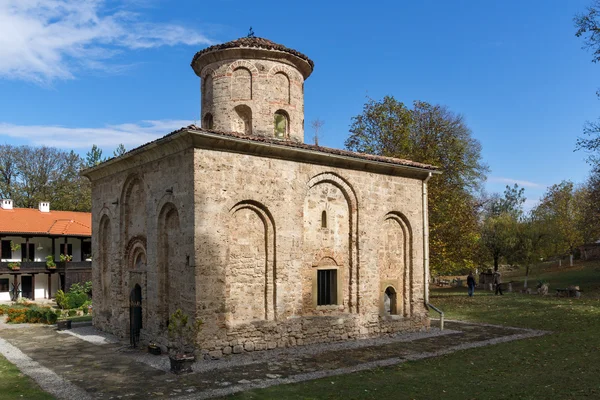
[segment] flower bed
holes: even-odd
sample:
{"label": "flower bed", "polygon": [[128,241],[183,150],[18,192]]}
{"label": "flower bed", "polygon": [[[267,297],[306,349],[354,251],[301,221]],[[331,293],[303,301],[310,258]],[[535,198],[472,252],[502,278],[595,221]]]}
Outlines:
{"label": "flower bed", "polygon": [[42,307],[33,306],[29,307],[12,307],[1,311],[8,316],[6,322],[11,323],[39,323],[52,324],[56,323],[58,316],[51,307]]}

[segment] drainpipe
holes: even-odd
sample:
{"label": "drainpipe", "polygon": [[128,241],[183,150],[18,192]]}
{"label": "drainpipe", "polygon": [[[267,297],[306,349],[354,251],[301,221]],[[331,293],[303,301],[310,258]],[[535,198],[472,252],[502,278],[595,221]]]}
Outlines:
{"label": "drainpipe", "polygon": [[427,184],[429,180],[433,175],[430,171],[427,177],[423,180],[422,193],[423,197],[422,201],[423,209],[423,249],[424,279],[424,302],[427,307],[429,300],[429,237],[428,214],[428,193]]}

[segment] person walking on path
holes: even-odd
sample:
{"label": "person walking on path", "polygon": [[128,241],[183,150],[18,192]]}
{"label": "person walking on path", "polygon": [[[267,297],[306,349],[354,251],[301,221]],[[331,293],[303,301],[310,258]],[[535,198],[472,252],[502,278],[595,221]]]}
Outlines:
{"label": "person walking on path", "polygon": [[468,294],[469,297],[473,297],[474,293],[475,285],[475,280],[472,272],[470,272],[467,278]]}
{"label": "person walking on path", "polygon": [[502,289],[501,286],[502,281],[501,280],[501,276],[500,272],[496,271],[495,273],[494,271],[494,278],[493,282],[495,286],[495,295],[499,295],[497,294],[503,295]]}

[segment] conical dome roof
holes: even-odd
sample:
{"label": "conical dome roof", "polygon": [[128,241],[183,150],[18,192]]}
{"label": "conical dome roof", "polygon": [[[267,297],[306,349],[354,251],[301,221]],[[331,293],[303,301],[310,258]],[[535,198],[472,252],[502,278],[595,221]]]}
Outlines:
{"label": "conical dome roof", "polygon": [[[282,52],[295,57],[305,62],[309,65],[301,69],[305,78],[311,73],[314,68],[314,62],[304,54],[300,52],[264,38],[256,37],[243,37],[238,39],[224,43],[211,46],[197,52],[193,58],[191,65],[198,74],[204,65],[214,61],[214,57],[208,57],[209,55],[223,52],[225,50],[232,50],[236,49],[245,50],[257,49],[262,50],[267,50],[275,52]],[[289,56],[285,58],[295,58]],[[206,57],[207,60],[203,62]]]}

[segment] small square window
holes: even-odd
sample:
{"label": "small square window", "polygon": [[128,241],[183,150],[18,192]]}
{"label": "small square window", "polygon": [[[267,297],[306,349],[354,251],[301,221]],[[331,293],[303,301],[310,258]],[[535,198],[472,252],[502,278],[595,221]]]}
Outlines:
{"label": "small square window", "polygon": [[337,304],[337,269],[330,269],[326,270],[317,270],[317,305],[333,305]]}

